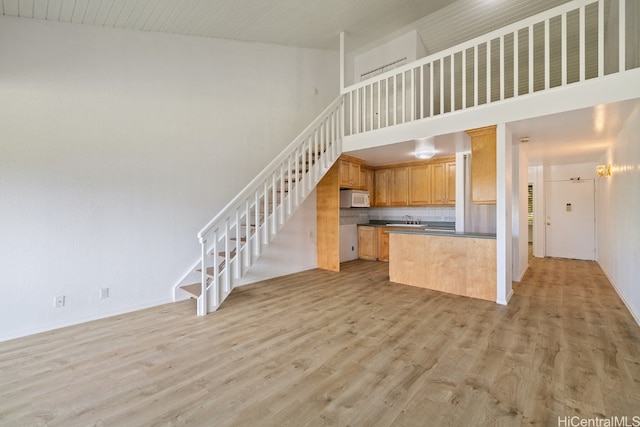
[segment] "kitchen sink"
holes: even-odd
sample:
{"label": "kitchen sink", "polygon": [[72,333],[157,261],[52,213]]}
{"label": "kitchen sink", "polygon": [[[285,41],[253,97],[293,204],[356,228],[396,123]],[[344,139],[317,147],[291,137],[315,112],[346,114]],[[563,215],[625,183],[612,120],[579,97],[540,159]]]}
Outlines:
{"label": "kitchen sink", "polygon": [[386,226],[399,227],[419,228],[426,228],[426,225],[424,224],[416,224],[398,223],[387,223]]}

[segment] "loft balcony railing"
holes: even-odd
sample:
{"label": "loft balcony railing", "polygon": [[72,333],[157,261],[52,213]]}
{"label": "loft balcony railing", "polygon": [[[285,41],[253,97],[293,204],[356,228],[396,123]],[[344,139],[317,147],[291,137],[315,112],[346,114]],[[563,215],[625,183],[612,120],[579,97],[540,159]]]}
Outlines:
{"label": "loft balcony railing", "polygon": [[[639,31],[636,0],[575,0],[500,29],[348,87],[343,90],[345,114],[345,136],[353,135],[524,96],[553,88],[574,84],[639,67],[638,50]],[[628,2],[634,13],[627,14]]]}

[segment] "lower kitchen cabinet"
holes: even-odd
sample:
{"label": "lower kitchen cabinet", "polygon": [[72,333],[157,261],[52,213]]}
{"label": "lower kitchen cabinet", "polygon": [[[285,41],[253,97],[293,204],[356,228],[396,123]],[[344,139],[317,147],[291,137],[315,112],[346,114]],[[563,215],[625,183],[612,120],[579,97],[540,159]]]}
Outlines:
{"label": "lower kitchen cabinet", "polygon": [[385,232],[390,229],[386,227],[378,227],[377,230],[378,235],[377,246],[378,253],[377,254],[377,260],[382,261],[389,262],[389,234]]}
{"label": "lower kitchen cabinet", "polygon": [[358,255],[360,259],[371,260],[375,260],[387,262],[389,261],[389,235],[386,231],[401,229],[397,227],[389,227],[379,226],[375,227],[369,226],[358,226]]}
{"label": "lower kitchen cabinet", "polygon": [[360,226],[358,228],[358,255],[360,259],[371,260],[377,260],[377,232],[376,227]]}

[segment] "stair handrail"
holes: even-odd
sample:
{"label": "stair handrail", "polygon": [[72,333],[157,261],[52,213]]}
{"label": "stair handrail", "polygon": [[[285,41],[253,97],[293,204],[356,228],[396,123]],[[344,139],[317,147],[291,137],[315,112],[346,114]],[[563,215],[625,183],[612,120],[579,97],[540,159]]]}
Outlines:
{"label": "stair handrail", "polygon": [[[281,165],[283,161],[287,159],[314,130],[325,120],[330,116],[343,101],[343,96],[339,95],[324,111],[301,132],[296,136],[290,144],[282,150],[280,154],[271,162],[251,181],[212,219],[199,231],[197,235],[201,244],[205,235],[220,221],[227,217],[233,210],[239,202],[245,199],[247,195],[257,190],[259,186],[263,185],[265,179],[275,172]],[[342,129],[338,129],[342,138]]]}

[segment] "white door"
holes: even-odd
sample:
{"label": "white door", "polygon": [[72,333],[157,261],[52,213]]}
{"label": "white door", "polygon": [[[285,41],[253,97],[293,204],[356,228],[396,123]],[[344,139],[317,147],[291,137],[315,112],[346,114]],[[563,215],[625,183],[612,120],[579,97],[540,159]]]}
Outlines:
{"label": "white door", "polygon": [[561,181],[546,182],[546,256],[554,257],[589,260],[595,260],[595,226],[594,183],[593,179],[585,180]]}

